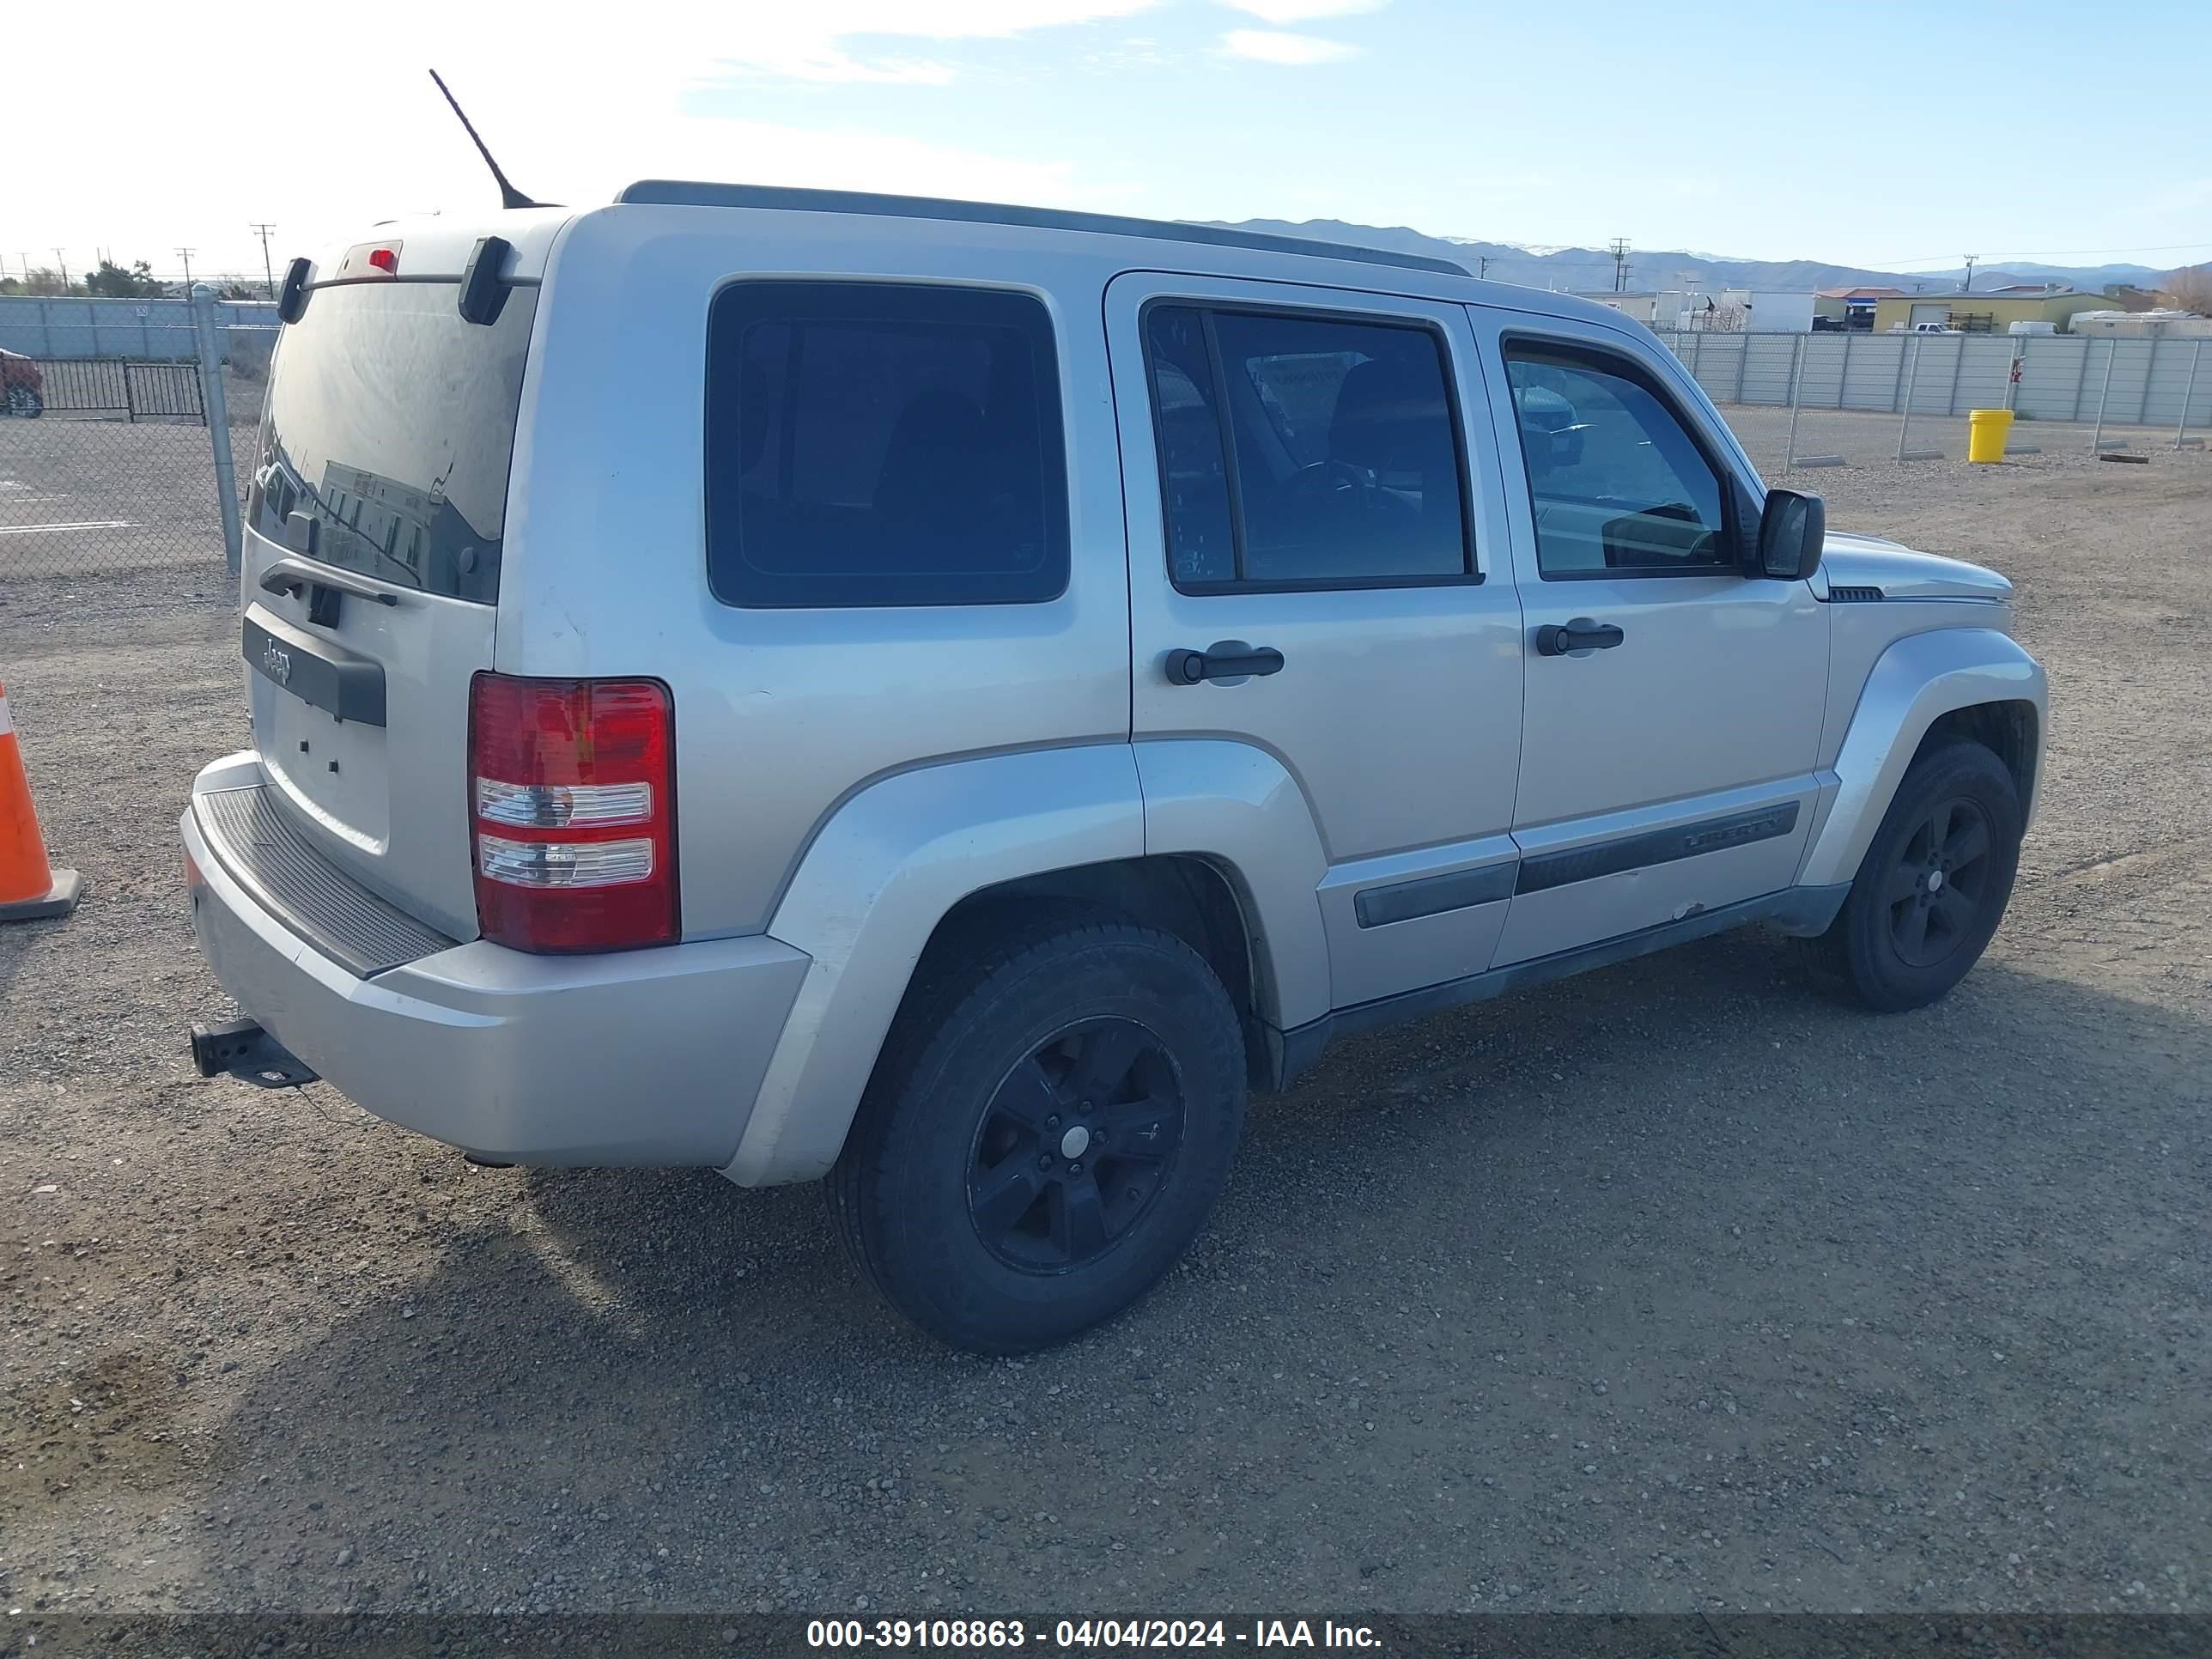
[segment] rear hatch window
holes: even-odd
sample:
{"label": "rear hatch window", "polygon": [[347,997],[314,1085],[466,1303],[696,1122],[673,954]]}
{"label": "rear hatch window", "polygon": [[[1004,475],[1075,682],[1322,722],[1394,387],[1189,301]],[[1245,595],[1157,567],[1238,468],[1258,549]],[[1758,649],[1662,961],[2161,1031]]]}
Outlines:
{"label": "rear hatch window", "polygon": [[491,326],[468,323],[459,314],[455,283],[384,281],[325,286],[313,291],[303,315],[283,332],[246,508],[252,529],[294,553],[398,586],[488,604],[496,602],[507,483],[537,289],[514,289]]}

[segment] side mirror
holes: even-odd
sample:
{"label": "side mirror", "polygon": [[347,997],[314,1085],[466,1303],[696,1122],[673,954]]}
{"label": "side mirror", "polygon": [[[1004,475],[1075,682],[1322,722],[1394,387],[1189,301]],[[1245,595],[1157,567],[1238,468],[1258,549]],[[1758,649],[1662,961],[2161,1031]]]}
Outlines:
{"label": "side mirror", "polygon": [[1825,542],[1825,507],[1821,497],[1776,488],[1767,492],[1759,526],[1757,547],[1759,574],[1771,579],[1791,580],[1808,578],[1819,566]]}

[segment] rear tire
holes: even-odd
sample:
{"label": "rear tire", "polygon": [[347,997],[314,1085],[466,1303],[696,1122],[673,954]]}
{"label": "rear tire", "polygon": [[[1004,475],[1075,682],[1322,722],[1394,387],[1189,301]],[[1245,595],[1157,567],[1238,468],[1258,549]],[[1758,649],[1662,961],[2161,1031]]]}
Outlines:
{"label": "rear tire", "polygon": [[1825,934],[1800,943],[1814,976],[1830,990],[1877,1012],[1902,1012],[1928,1005],[1947,994],[1979,959],[2002,919],[2014,884],[2023,826],[2017,788],[2003,763],[1984,744],[1960,739],[1923,755],[1909,769],[1869,847],[1841,911]]}
{"label": "rear tire", "polygon": [[1057,908],[997,912],[930,950],[895,1023],[827,1189],[832,1218],[854,1257],[887,1300],[921,1328],[956,1347],[986,1355],[1019,1352],[1060,1342],[1120,1312],[1164,1275],[1208,1218],[1223,1186],[1241,1127],[1247,1078],[1240,1025],[1230,999],[1207,963],[1182,939],[1106,914]]}
{"label": "rear tire", "polygon": [[18,385],[8,387],[6,394],[6,412],[10,416],[35,419],[44,412],[43,394],[36,389]]}

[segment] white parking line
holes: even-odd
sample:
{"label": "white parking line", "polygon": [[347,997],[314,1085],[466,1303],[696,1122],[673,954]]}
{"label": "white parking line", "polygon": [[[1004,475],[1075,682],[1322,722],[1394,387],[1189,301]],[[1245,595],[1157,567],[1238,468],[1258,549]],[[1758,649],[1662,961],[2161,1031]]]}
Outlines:
{"label": "white parking line", "polygon": [[131,521],[110,520],[9,526],[0,526],[0,535],[39,533],[133,527]]}

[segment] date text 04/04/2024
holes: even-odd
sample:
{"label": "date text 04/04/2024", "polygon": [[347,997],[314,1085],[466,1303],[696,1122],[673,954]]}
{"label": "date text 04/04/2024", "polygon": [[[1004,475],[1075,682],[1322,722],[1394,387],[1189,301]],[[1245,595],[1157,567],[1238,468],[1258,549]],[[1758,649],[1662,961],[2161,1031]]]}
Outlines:
{"label": "date text 04/04/2024", "polygon": [[1049,1629],[1031,1629],[1028,1620],[815,1620],[807,1624],[808,1645],[819,1649],[1004,1649],[1048,1644],[1062,1649],[1214,1647],[1372,1649],[1381,1644],[1369,1626],[1301,1620],[1255,1620],[1247,1626],[1233,1627],[1223,1620],[1059,1620]]}

